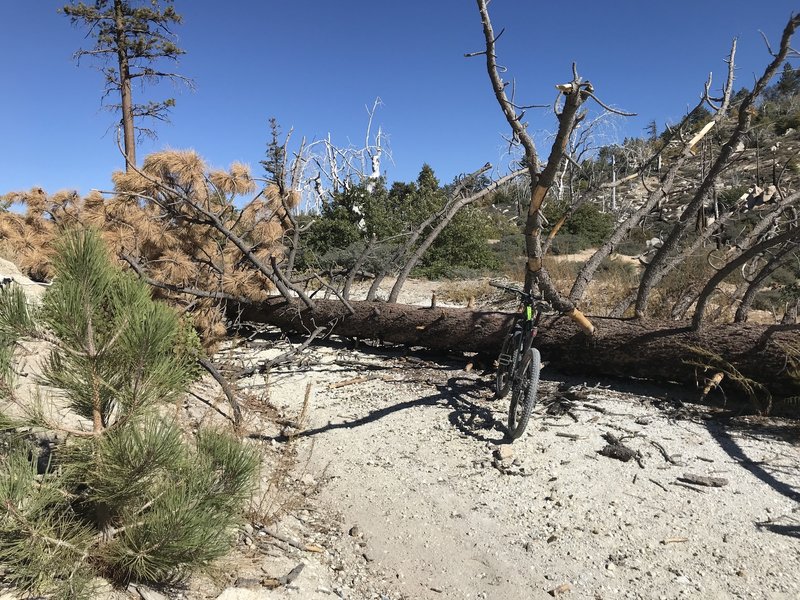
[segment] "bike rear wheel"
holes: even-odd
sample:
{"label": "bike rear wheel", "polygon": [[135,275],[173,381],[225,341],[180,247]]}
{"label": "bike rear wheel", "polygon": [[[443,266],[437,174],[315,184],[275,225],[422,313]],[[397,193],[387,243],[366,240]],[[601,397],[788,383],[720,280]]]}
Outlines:
{"label": "bike rear wheel", "polygon": [[541,358],[538,349],[531,348],[525,352],[512,378],[512,395],[508,423],[508,437],[513,440],[519,438],[525,430],[533,409],[536,403],[541,365]]}
{"label": "bike rear wheel", "polygon": [[496,385],[495,389],[497,398],[504,398],[510,390],[514,372],[518,361],[519,345],[519,334],[515,332],[505,338],[498,359],[498,363],[496,375]]}

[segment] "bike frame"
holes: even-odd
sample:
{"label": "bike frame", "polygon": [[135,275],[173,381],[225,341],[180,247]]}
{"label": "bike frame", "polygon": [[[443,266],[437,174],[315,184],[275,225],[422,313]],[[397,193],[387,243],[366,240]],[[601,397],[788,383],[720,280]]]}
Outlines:
{"label": "bike frame", "polygon": [[538,332],[538,325],[540,321],[542,313],[542,308],[536,303],[540,298],[516,288],[499,284],[491,283],[492,286],[501,289],[512,292],[519,296],[523,305],[522,313],[517,318],[517,320],[509,335],[516,337],[519,334],[521,334],[515,346],[517,351],[517,357],[522,356],[533,344],[533,340],[536,336]]}

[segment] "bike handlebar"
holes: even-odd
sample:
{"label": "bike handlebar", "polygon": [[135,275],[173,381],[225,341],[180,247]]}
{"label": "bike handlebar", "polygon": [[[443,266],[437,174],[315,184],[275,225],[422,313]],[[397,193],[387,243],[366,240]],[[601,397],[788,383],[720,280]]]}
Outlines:
{"label": "bike handlebar", "polygon": [[544,299],[540,296],[536,296],[532,294],[525,292],[519,288],[508,286],[501,284],[493,282],[489,282],[490,286],[500,289],[515,293],[519,296],[524,300],[526,300],[532,304],[535,301],[540,301]]}

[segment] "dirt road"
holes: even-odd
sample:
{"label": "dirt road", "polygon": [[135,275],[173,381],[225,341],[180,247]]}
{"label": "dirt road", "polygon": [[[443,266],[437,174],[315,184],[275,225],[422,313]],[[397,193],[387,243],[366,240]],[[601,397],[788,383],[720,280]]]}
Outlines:
{"label": "dirt road", "polygon": [[[549,598],[553,593],[578,598],[800,598],[800,453],[797,424],[739,418],[723,423],[699,407],[681,406],[676,390],[637,387],[629,391],[580,386],[559,394],[556,381],[543,382],[542,399],[525,435],[510,446],[503,444],[506,401],[492,401],[491,377],[465,368],[463,359],[442,365],[415,357],[317,348],[319,363],[278,376],[271,390],[272,401],[288,415],[300,411],[305,383],[314,382],[307,429],[300,436],[308,450],[314,444],[308,471],[323,484],[316,503],[341,515],[339,549],[330,554],[340,596],[352,598]],[[599,454],[610,432],[641,457],[624,463]],[[723,487],[705,487],[686,482],[691,474],[725,479]]]}

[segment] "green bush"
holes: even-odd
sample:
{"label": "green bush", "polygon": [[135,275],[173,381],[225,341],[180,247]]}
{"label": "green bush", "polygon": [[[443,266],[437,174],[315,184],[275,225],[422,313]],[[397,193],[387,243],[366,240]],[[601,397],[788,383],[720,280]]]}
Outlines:
{"label": "green bush", "polygon": [[724,189],[719,192],[717,196],[719,203],[726,207],[733,207],[744,194],[748,192],[749,186],[745,185],[740,185]]}
{"label": "green bush", "polygon": [[[37,455],[22,437],[11,438],[0,473],[0,561],[6,567],[5,579],[27,592],[59,598],[92,598],[92,581],[98,574],[121,584],[131,580],[166,582],[177,579],[227,552],[244,503],[249,499],[258,463],[257,455],[228,434],[202,430],[193,441],[182,433],[163,403],[179,399],[198,374],[196,366],[199,344],[193,331],[166,305],[153,301],[145,284],[113,266],[96,233],[76,232],[65,235],[59,245],[56,263],[57,276],[38,309],[28,309],[18,288],[0,291],[0,335],[8,345],[25,336],[48,340],[52,348],[40,379],[44,401],[64,404],[75,426],[52,421],[44,404],[32,402],[23,416],[1,415],[0,422],[21,434],[32,429],[45,439],[59,439],[46,460],[30,460]],[[23,407],[6,377],[0,385],[0,397]]]}
{"label": "green bush", "polygon": [[646,241],[657,236],[657,232],[652,229],[644,229],[640,227],[635,227],[628,233],[626,237],[615,249],[616,253],[632,256],[638,256],[647,250]]}
{"label": "green bush", "polygon": [[588,238],[581,234],[569,233],[560,233],[554,238],[550,248],[550,252],[555,255],[564,255],[577,253],[592,247],[592,244]]}
{"label": "green bush", "polygon": [[566,232],[585,238],[591,246],[596,246],[602,244],[610,235],[613,231],[614,227],[614,217],[609,213],[603,213],[595,204],[589,203],[584,203],[564,225]]}
{"label": "green bush", "polygon": [[[382,181],[359,184],[338,195],[322,208],[321,213],[310,218],[314,221],[303,235],[299,268],[313,268],[350,267],[373,236],[379,241],[364,267],[368,270],[376,270],[387,264],[396,250],[405,242],[407,235],[416,230],[432,215],[443,208],[447,200],[446,188],[441,187],[429,165],[423,165],[417,180],[411,183],[395,182],[388,192]],[[483,210],[473,207],[466,207],[460,211],[442,231],[423,257],[414,274],[433,278],[450,277],[457,271],[465,269],[477,272],[497,267],[498,263],[487,241],[490,236],[501,231],[500,225]],[[435,222],[419,236],[419,242],[424,239]]]}
{"label": "green bush", "polygon": [[513,233],[502,237],[490,248],[496,258],[496,260],[503,270],[518,263],[518,258],[526,256],[526,247],[525,236],[520,233]]}
{"label": "green bush", "polygon": [[425,255],[417,272],[429,278],[459,278],[476,276],[487,270],[495,269],[500,265],[487,241],[487,234],[491,223],[480,210],[473,207],[466,207],[460,211],[442,231]]}
{"label": "green bush", "polygon": [[[614,225],[614,217],[610,214],[604,213],[594,204],[584,202],[564,224],[554,239],[550,249],[553,254],[570,254],[601,245],[613,231]],[[557,223],[567,209],[566,205],[555,203],[551,203],[545,206],[544,214],[547,220],[553,224]]]}

